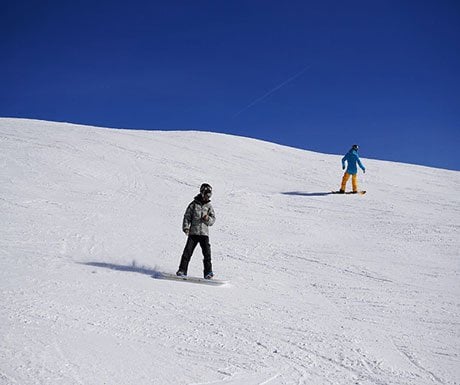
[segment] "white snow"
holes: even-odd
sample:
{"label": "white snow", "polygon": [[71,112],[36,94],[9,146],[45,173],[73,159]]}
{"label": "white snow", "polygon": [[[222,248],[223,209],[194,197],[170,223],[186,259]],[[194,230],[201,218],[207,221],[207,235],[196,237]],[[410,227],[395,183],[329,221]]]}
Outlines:
{"label": "white snow", "polygon": [[[330,384],[460,384],[459,228],[460,172],[366,159],[367,173],[359,175],[360,186],[369,192],[363,196],[326,194],[339,187],[341,175],[340,155],[324,155],[251,139],[213,133],[116,130],[40,121],[2,118],[0,122],[0,384],[160,384],[222,384],[229,385]],[[155,279],[150,276],[159,271],[175,273],[186,239],[181,230],[183,212],[204,181],[214,186],[213,204],[217,220],[210,233],[216,277],[231,283],[218,287]],[[189,275],[202,276],[202,256],[198,246],[190,264]]]}

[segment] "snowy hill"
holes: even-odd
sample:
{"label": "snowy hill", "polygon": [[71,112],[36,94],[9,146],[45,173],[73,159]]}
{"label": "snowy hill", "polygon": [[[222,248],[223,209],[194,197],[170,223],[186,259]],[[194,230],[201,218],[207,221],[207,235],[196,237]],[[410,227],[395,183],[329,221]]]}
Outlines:
{"label": "snowy hill", "polygon": [[[318,154],[251,139],[211,133],[116,130],[30,120],[0,119],[0,234],[0,384],[160,384],[278,385],[283,384],[460,384],[459,224],[460,176],[458,172],[366,159],[367,174],[359,174],[360,186],[369,192],[364,196],[327,194],[339,186],[341,175],[340,156]],[[156,271],[175,272],[186,240],[181,230],[182,214],[204,181],[214,186],[213,204],[217,219],[210,232],[215,277],[231,281],[227,286],[215,287],[151,278]],[[197,247],[188,274],[200,276],[202,271],[201,252]]]}

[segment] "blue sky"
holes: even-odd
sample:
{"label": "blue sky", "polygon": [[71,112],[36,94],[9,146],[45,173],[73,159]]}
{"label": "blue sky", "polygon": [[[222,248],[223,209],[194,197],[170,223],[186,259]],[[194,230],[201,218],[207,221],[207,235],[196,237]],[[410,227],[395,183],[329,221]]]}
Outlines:
{"label": "blue sky", "polygon": [[0,4],[0,116],[32,118],[123,128],[180,130],[187,129],[221,132],[258,138],[300,148],[329,153],[343,154],[354,143],[359,143],[361,156],[460,170],[460,43],[460,2],[444,0],[282,1],[197,0],[183,1],[26,1],[16,0]]}

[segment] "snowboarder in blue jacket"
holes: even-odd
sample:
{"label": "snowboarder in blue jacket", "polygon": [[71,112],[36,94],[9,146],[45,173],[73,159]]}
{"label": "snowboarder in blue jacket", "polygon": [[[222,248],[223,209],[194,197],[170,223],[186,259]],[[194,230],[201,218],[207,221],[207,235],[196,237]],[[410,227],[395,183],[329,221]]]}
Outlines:
{"label": "snowboarder in blue jacket", "polygon": [[[341,193],[345,193],[346,185],[351,175],[352,179],[352,185],[353,193],[357,193],[358,191],[357,174],[358,170],[357,166],[359,166],[365,174],[365,168],[361,162],[358,153],[359,145],[354,144],[348,152],[342,159],[342,170],[346,170],[343,176],[340,190],[338,191]],[[347,163],[347,167],[345,167],[345,162]]]}

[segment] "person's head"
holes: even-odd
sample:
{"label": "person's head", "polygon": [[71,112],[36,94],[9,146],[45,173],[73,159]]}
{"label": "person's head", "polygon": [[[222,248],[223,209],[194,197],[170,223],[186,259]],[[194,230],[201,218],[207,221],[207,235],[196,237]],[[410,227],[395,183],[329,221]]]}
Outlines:
{"label": "person's head", "polygon": [[209,201],[212,195],[212,186],[207,183],[203,183],[200,188],[200,193],[204,201],[207,202]]}
{"label": "person's head", "polygon": [[358,151],[359,150],[359,146],[357,144],[353,144],[351,149],[355,151]]}

